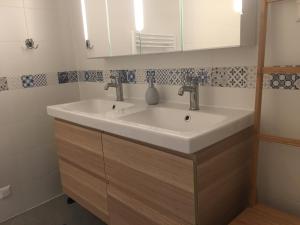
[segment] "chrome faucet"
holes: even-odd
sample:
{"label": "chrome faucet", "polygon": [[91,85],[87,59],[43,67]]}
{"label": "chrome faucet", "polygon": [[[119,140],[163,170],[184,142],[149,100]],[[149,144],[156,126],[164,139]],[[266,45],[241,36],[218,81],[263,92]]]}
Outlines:
{"label": "chrome faucet", "polygon": [[183,96],[185,91],[190,93],[190,110],[195,111],[200,109],[199,104],[199,88],[198,79],[196,78],[187,77],[186,80],[188,84],[183,86],[179,89],[178,94],[179,96]]}
{"label": "chrome faucet", "polygon": [[111,83],[107,83],[104,88],[104,90],[108,90],[111,86],[112,87],[116,88],[116,93],[117,101],[124,101],[123,92],[123,87],[121,79],[121,76],[119,75],[117,76],[110,76],[110,77],[112,81]]}

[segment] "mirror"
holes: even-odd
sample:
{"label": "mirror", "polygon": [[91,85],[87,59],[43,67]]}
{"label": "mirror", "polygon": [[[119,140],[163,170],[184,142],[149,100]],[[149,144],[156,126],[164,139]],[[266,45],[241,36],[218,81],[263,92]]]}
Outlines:
{"label": "mirror", "polygon": [[256,0],[183,0],[182,17],[183,22],[182,26],[183,46],[183,51],[206,49],[210,49],[234,47],[245,45],[255,44],[256,36]]}
{"label": "mirror", "polygon": [[109,33],[107,23],[108,25],[106,10],[106,0],[81,0],[82,17],[85,41],[85,46],[86,44],[88,58],[105,57],[109,56],[110,54]]}
{"label": "mirror", "polygon": [[[180,23],[180,9],[179,0],[140,0],[140,2],[143,2],[143,11],[144,18],[142,19],[144,23],[143,29],[137,33],[138,40],[141,41],[136,43],[140,48],[141,54],[158,53],[168,52],[181,51]],[[141,20],[137,15],[137,20]]]}
{"label": "mirror", "polygon": [[107,0],[108,5],[109,23],[110,32],[111,52],[111,56],[135,55],[140,53],[139,49],[135,47],[135,34],[134,36],[135,27],[134,0]]}
{"label": "mirror", "polygon": [[257,0],[79,0],[82,2],[83,18],[85,36],[89,57],[101,57],[135,55],[141,55],[155,53],[160,53],[222,48],[236,47],[256,44],[256,6]]}

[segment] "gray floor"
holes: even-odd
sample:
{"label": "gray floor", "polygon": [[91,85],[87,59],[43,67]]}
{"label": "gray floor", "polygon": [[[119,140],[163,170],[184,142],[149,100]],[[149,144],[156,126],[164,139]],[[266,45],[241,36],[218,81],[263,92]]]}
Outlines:
{"label": "gray floor", "polygon": [[1,225],[106,225],[102,222],[94,216],[80,206],[76,203],[71,205],[66,205],[66,196],[62,196],[47,203],[41,206],[31,210],[6,222],[0,224]]}

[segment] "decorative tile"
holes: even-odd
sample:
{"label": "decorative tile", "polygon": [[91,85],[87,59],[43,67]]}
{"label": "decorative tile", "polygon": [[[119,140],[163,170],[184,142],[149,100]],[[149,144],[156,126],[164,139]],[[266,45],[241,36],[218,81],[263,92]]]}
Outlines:
{"label": "decorative tile", "polygon": [[194,77],[195,75],[195,68],[182,68],[181,71],[181,76],[183,76],[185,81],[186,81],[188,77]]}
{"label": "decorative tile", "polygon": [[58,80],[59,84],[62,84],[69,83],[69,76],[68,72],[58,72]]}
{"label": "decorative tile", "polygon": [[185,82],[185,78],[182,73],[181,69],[170,69],[169,72],[170,77],[169,82],[170,80],[170,85],[176,85],[176,86],[180,85],[184,85]]}
{"label": "decorative tile", "polygon": [[24,88],[29,88],[34,87],[34,80],[33,75],[25,75],[21,76],[21,81]]}
{"label": "decorative tile", "polygon": [[33,86],[36,87],[47,86],[48,82],[47,84],[47,75],[45,74],[35,74],[37,75],[33,75]]}
{"label": "decorative tile", "polygon": [[136,70],[128,70],[127,73],[127,83],[131,84],[135,84],[136,82]]}
{"label": "decorative tile", "polygon": [[0,92],[3,91],[7,91],[8,89],[8,85],[7,78],[5,77],[0,77]]}
{"label": "decorative tile", "polygon": [[227,82],[226,86],[229,87],[241,88],[245,88],[247,87],[248,71],[248,67],[244,66],[246,67],[229,67],[227,70]]}
{"label": "decorative tile", "polygon": [[78,82],[79,78],[79,73],[81,72],[77,71],[70,71],[69,70],[68,75],[69,82]]}
{"label": "decorative tile", "polygon": [[228,68],[226,67],[214,67],[212,68],[211,81],[211,86],[216,87],[226,87],[227,85],[227,79],[228,81],[227,74]]}
{"label": "decorative tile", "polygon": [[295,83],[298,78],[297,79],[297,74],[287,74],[289,75],[283,74],[271,74],[272,78],[271,77],[270,85],[272,89],[295,89]]}
{"label": "decorative tile", "polygon": [[199,85],[204,86],[210,86],[211,84],[211,77],[212,69],[210,68],[195,68],[195,74],[194,76],[198,78]]}
{"label": "decorative tile", "polygon": [[88,70],[90,71],[85,71],[84,74],[84,81],[91,82],[102,82],[103,80],[103,72],[99,70]]}
{"label": "decorative tile", "polygon": [[156,69],[155,72],[155,79],[157,84],[162,85],[169,85],[170,83],[170,70],[168,69]]}
{"label": "decorative tile", "polygon": [[147,83],[149,83],[150,79],[153,79],[153,82],[156,83],[156,70],[152,69],[147,69],[149,70],[145,70],[146,78]]}

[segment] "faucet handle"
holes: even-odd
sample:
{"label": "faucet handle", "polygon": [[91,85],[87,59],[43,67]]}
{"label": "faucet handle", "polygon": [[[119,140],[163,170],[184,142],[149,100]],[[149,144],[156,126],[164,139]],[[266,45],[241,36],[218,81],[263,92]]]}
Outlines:
{"label": "faucet handle", "polygon": [[186,79],[187,84],[194,85],[198,85],[198,77],[187,76]]}
{"label": "faucet handle", "polygon": [[112,81],[113,79],[116,84],[121,83],[121,76],[119,75],[111,75],[110,78]]}

